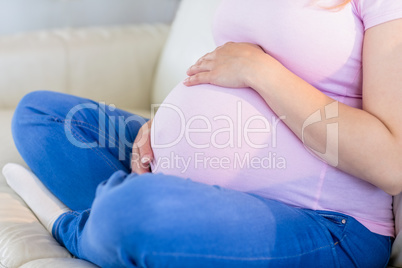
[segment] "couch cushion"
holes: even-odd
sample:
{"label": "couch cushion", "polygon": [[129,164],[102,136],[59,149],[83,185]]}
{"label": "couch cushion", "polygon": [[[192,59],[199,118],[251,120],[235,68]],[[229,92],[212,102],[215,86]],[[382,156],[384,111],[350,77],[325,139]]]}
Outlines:
{"label": "couch cushion", "polygon": [[120,27],[73,29],[68,29],[36,32],[0,37],[0,108],[14,108],[23,95],[31,91],[45,89],[75,94],[127,108],[148,108],[150,103],[151,87],[158,58],[167,36],[170,28],[168,25],[158,24],[156,25],[135,25]]}
{"label": "couch cushion", "polygon": [[182,0],[174,21],[166,44],[159,62],[152,93],[152,103],[156,104],[160,104],[174,87],[185,78],[187,69],[193,64],[202,56],[210,51],[214,50],[215,46],[212,35],[212,24],[214,12],[221,0]]}
{"label": "couch cushion", "polygon": [[57,36],[48,32],[37,32],[39,33],[22,34],[10,36],[0,36],[0,108],[10,108],[15,107],[20,98],[28,92],[33,90],[49,88],[58,91],[66,92],[67,88],[67,55],[62,40]]}
{"label": "couch cushion", "polygon": [[144,25],[127,27],[101,28],[74,30],[59,32],[69,50],[68,61],[70,65],[69,72],[69,93],[91,98],[97,101],[104,101],[122,108],[148,108],[151,100],[151,87],[158,59],[170,29],[167,25]]}
{"label": "couch cushion", "polygon": [[[21,164],[25,164],[18,153],[14,145],[11,132],[11,121],[13,113],[13,110],[0,110],[0,124],[1,128],[0,135],[0,170],[7,162],[12,162]],[[0,185],[4,182],[0,179]]]}
{"label": "couch cushion", "polygon": [[[18,267],[32,260],[47,258],[68,258],[70,255],[67,250],[59,245],[39,222],[23,201],[7,186],[2,183],[0,187],[0,264],[4,267]],[[1,180],[5,179],[1,175]]]}
{"label": "couch cushion", "polygon": [[99,266],[97,266],[84,260],[69,258],[53,258],[49,259],[42,259],[34,261],[27,263],[20,267],[21,268],[56,268],[54,267],[61,268],[95,268]]}

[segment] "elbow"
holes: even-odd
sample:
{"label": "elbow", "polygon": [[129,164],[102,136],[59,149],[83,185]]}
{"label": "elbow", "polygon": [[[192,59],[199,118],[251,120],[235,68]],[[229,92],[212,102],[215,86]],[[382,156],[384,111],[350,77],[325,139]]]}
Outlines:
{"label": "elbow", "polygon": [[384,190],[386,193],[392,196],[394,196],[398,195],[402,192],[400,188],[399,188],[393,187],[395,188],[392,188]]}
{"label": "elbow", "polygon": [[384,181],[388,181],[387,185],[383,189],[385,192],[392,196],[394,196],[399,195],[402,191],[402,173],[395,174],[395,173],[387,180]]}
{"label": "elbow", "polygon": [[389,194],[393,196],[399,195],[402,191],[402,140],[398,138],[398,142],[396,144],[395,148],[395,152],[391,154],[391,159],[394,161],[389,161],[390,165],[388,165],[388,172],[387,173],[390,184],[390,186],[387,192]]}
{"label": "elbow", "polygon": [[391,154],[387,161],[383,161],[380,166],[377,166],[376,171],[377,182],[380,183],[376,186],[378,186],[387,193],[392,196],[399,195],[402,191],[402,147],[398,146],[398,150]]}

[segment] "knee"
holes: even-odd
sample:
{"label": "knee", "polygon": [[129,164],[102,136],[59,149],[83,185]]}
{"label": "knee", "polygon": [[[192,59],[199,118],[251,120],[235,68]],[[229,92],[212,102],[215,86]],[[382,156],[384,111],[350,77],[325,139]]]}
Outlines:
{"label": "knee", "polygon": [[27,94],[20,100],[16,108],[14,115],[17,116],[23,116],[28,114],[39,113],[40,113],[42,108],[46,106],[47,102],[53,98],[55,94],[59,94],[58,93],[49,91],[45,91],[41,90],[42,91],[34,91]]}
{"label": "knee", "polygon": [[26,138],[27,133],[29,133],[28,129],[33,122],[33,117],[39,115],[45,114],[46,101],[53,92],[47,91],[34,91],[27,94],[21,99],[16,108],[13,115],[12,122],[12,132],[14,140],[17,142]]}
{"label": "knee", "polygon": [[19,102],[14,112],[13,119],[13,123],[16,127],[20,125],[19,123],[26,121],[26,119],[35,115],[40,115],[45,114],[47,109],[46,107],[57,106],[52,99],[54,99],[54,94],[58,94],[56,92],[46,91],[34,91],[25,95]]}

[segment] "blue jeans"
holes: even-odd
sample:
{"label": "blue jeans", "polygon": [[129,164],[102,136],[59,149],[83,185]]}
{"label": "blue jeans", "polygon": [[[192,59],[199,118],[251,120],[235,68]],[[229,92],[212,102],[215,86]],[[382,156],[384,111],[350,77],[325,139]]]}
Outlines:
{"label": "blue jeans", "polygon": [[12,129],[16,145],[23,158],[33,171],[58,198],[73,210],[60,216],[53,227],[53,236],[74,255],[103,267],[326,267],[386,267],[390,252],[391,238],[372,233],[352,217],[340,213],[297,208],[272,200],[249,194],[163,174],[129,174],[131,146],[140,127],[147,119],[85,99],[53,92],[39,91],[26,95],[21,101],[15,112]]}

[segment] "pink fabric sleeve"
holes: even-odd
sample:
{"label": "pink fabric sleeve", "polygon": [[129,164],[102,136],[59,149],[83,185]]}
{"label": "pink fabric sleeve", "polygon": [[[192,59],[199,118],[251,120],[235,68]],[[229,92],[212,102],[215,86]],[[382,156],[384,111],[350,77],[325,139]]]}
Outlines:
{"label": "pink fabric sleeve", "polygon": [[365,30],[382,23],[393,20],[397,19],[402,18],[402,0],[360,0],[354,1],[360,14],[362,20],[364,24]]}

